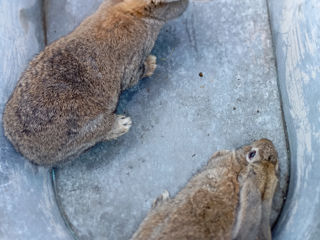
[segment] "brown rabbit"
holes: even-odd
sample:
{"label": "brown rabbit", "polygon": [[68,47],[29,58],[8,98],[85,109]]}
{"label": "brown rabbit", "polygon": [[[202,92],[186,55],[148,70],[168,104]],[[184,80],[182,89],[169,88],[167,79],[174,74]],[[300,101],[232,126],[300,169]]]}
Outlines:
{"label": "brown rabbit", "polygon": [[277,153],[271,141],[264,138],[249,145],[234,151],[220,151],[214,154],[207,165],[200,173],[193,177],[182,191],[173,199],[169,199],[169,194],[166,192],[155,201],[154,207],[142,223],[132,238],[134,240],[177,240],[188,239],[192,240],[221,239],[254,240],[271,239],[271,233],[269,220],[270,216],[272,201],[278,180],[277,176],[278,162]]}
{"label": "brown rabbit", "polygon": [[116,108],[120,92],[137,83],[141,78],[152,75],[156,67],[156,57],[149,55],[160,30],[166,21],[182,14],[187,7],[189,0],[112,0],[104,2],[94,14],[86,19],[71,33],[48,46],[37,56],[30,63],[28,67],[21,77],[5,108],[3,119],[5,134],[17,150],[32,162],[41,165],[52,165],[77,156],[82,152],[98,142],[116,138],[127,132],[131,125],[131,118],[114,114]]}

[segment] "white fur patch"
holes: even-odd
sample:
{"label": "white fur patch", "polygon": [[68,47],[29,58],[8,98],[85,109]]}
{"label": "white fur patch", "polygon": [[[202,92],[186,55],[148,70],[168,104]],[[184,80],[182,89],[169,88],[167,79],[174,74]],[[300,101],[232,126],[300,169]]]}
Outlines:
{"label": "white fur patch", "polygon": [[[246,155],[246,159],[248,163],[251,163],[259,161],[259,149],[257,148],[252,148],[250,152]],[[249,155],[252,151],[256,151],[256,155],[251,159],[249,159]]]}

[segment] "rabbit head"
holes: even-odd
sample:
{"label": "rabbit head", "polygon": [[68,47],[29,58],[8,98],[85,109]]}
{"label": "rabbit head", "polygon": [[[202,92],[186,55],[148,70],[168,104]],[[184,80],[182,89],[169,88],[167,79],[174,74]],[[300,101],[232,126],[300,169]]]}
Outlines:
{"label": "rabbit head", "polygon": [[252,144],[239,149],[238,152],[241,156],[241,163],[245,165],[245,166],[240,173],[238,178],[240,190],[239,197],[239,202],[237,211],[236,220],[233,230],[233,239],[271,239],[270,222],[270,215],[273,196],[274,195],[278,180],[277,176],[278,172],[278,157],[274,146],[270,140],[266,139],[262,139],[252,143]]}
{"label": "rabbit head", "polygon": [[188,5],[189,1],[187,0],[124,0],[124,4],[128,6],[128,9],[134,10],[135,13],[144,17],[149,17],[160,20],[165,21],[175,18],[181,15],[186,9]]}

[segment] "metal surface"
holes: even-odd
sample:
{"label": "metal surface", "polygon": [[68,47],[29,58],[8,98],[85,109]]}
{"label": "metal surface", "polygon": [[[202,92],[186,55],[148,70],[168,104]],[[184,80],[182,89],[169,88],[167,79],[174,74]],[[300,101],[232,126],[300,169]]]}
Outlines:
{"label": "metal surface", "polygon": [[320,163],[319,159],[320,153],[320,117],[319,119],[320,101],[319,95],[320,87],[320,14],[320,2],[317,0],[285,0],[281,1],[269,0],[272,29],[277,60],[279,82],[282,98],[285,117],[290,145],[291,159],[291,166],[290,185],[287,199],[283,213],[274,232],[275,239],[298,239],[319,239],[320,229],[320,188],[319,184],[320,180]]}
{"label": "metal surface", "polygon": [[[21,155],[14,151],[12,146],[3,135],[2,123],[0,119],[1,128],[0,126],[0,240],[23,240],[27,239],[38,240],[66,240],[71,239],[56,205],[55,198],[52,189],[50,174],[48,174],[48,169],[35,167],[27,162]],[[32,0],[17,0],[13,1],[0,1],[0,73],[1,82],[0,95],[0,113],[2,117],[4,105],[13,89],[21,73],[33,56],[37,53],[44,47],[43,38],[41,8],[40,1]]]}
{"label": "metal surface", "polygon": [[[215,0],[211,1],[194,1],[182,17],[167,24],[162,31],[153,52],[158,58],[158,68],[153,78],[145,79],[136,87],[124,93],[121,98],[118,111],[132,117],[133,126],[130,132],[115,141],[99,144],[73,162],[60,167],[56,172],[57,196],[60,209],[80,239],[127,239],[136,228],[149,209],[152,202],[163,190],[168,189],[172,196],[176,194],[199,168],[205,164],[212,153],[219,149],[237,147],[260,137],[268,137],[274,141],[280,154],[281,184],[274,204],[273,219],[279,211],[286,188],[288,172],[288,159],[276,77],[275,60],[272,47],[266,4],[264,0],[252,1]],[[280,87],[291,152],[291,173],[289,194],[281,218],[274,230],[274,239],[317,239],[320,232],[319,211],[319,162],[316,158],[319,154],[319,87],[319,73],[320,5],[317,0],[268,0]],[[52,188],[49,169],[36,167],[30,164],[17,153],[3,135],[2,126],[0,132],[0,239],[68,239],[72,238],[61,217]],[[46,0],[43,8],[40,0],[16,0],[12,1],[0,1],[0,74],[1,78],[0,99],[0,114],[19,77],[29,60],[44,47],[44,42],[42,9],[46,9],[47,39],[51,42],[74,29],[82,19],[97,8],[101,0]]]}
{"label": "metal surface", "polygon": [[[128,239],[135,230],[149,209],[154,199],[166,189],[173,195],[183,187],[191,176],[201,168],[216,150],[234,148],[262,137],[268,137],[275,142],[280,155],[281,183],[274,206],[273,219],[279,212],[286,187],[288,165],[284,132],[282,122],[274,58],[266,4],[264,0],[249,0],[244,2],[220,0],[214,1],[192,2],[187,12],[180,18],[167,24],[162,31],[153,51],[158,58],[158,68],[153,77],[144,80],[137,86],[122,95],[118,111],[132,117],[133,125],[129,133],[114,141],[100,144],[88,151],[75,161],[57,169],[56,174],[57,195],[63,213],[80,239]],[[84,7],[86,1],[65,0],[63,9],[60,1],[49,1],[47,10],[49,18],[48,27],[49,37],[47,41],[51,42],[67,32],[66,29],[57,26],[68,26],[68,31],[78,25],[80,20],[95,9]],[[200,71],[204,77],[199,76]]]}

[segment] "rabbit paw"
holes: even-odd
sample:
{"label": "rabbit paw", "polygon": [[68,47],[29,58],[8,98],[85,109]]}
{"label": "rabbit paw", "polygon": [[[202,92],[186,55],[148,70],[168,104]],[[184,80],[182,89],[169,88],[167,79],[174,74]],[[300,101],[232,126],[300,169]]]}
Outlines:
{"label": "rabbit paw", "polygon": [[130,117],[127,117],[123,115],[117,115],[116,119],[113,125],[113,127],[109,134],[107,138],[110,139],[114,139],[128,132],[132,125],[132,122]]}
{"label": "rabbit paw", "polygon": [[152,208],[156,208],[158,206],[162,203],[168,200],[169,198],[169,193],[166,189],[160,196],[156,198],[152,205]]}
{"label": "rabbit paw", "polygon": [[144,77],[148,77],[152,76],[152,75],[154,72],[157,66],[156,61],[157,60],[156,56],[152,55],[149,55],[144,63],[145,69]]}

